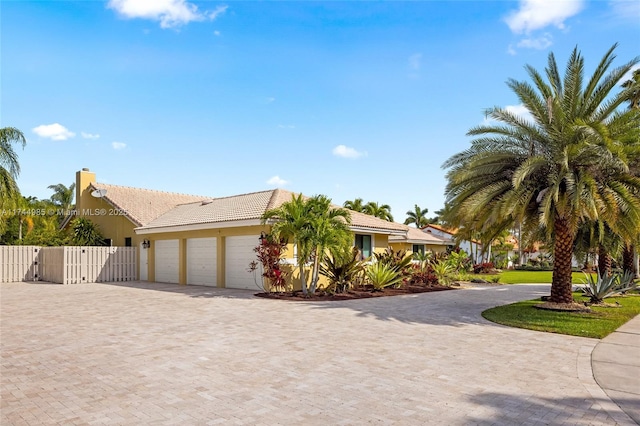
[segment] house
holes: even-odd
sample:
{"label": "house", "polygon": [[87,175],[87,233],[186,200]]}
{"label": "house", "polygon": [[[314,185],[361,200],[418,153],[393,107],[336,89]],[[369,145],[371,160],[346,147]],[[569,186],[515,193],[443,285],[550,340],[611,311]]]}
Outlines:
{"label": "house", "polygon": [[432,233],[426,232],[416,228],[409,227],[405,235],[391,235],[389,238],[389,245],[394,250],[404,250],[410,253],[424,252],[428,250],[437,253],[445,252],[450,248],[452,248],[455,244],[452,238],[438,236]]}
{"label": "house", "polygon": [[[482,244],[479,242],[474,240],[470,241],[463,240],[454,245],[456,245],[465,252],[472,258],[474,263],[478,263],[482,262]],[[431,224],[421,229],[423,232],[433,235],[437,237],[451,240],[455,240],[455,230],[450,230],[438,225]]]}
{"label": "house", "polygon": [[[139,279],[160,282],[214,286],[230,288],[256,289],[256,277],[247,271],[250,263],[256,259],[254,248],[258,245],[261,234],[270,232],[270,226],[261,224],[260,218],[267,210],[275,208],[292,199],[293,193],[282,189],[276,189],[226,197],[216,198],[171,193],[97,183],[95,173],[85,169],[77,173],[77,184],[76,216],[89,218],[100,226],[102,233],[114,245],[130,245],[138,248]],[[360,249],[365,257],[388,248],[390,236],[404,236],[409,228],[405,225],[390,222],[362,213],[352,211],[350,228],[353,233],[354,245]],[[294,251],[290,244],[286,254],[289,263],[294,263]],[[299,277],[294,276],[294,286],[300,287]]]}

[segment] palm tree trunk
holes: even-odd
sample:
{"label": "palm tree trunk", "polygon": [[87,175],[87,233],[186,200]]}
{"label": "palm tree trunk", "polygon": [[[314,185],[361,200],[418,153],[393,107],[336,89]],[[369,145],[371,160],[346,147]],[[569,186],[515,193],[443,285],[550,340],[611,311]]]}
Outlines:
{"label": "palm tree trunk", "polygon": [[612,272],[612,259],[605,247],[601,243],[598,247],[598,270],[600,275],[610,276]]}
{"label": "palm tree trunk", "polygon": [[314,257],[313,267],[312,272],[312,277],[310,289],[310,294],[314,294],[317,288],[317,283],[319,279],[319,257],[318,253],[319,251],[316,247],[316,253]]}
{"label": "palm tree trunk", "polygon": [[636,266],[634,261],[635,259],[635,249],[634,245],[630,244],[625,244],[623,251],[623,273],[630,272],[635,276],[638,272],[635,267]]}
{"label": "palm tree trunk", "polygon": [[570,230],[568,219],[556,216],[555,221],[554,262],[551,292],[549,301],[553,303],[573,303],[572,286],[572,270],[573,240],[574,238]]}
{"label": "palm tree trunk", "polygon": [[308,290],[306,284],[305,269],[304,271],[305,265],[305,260],[302,254],[302,251],[299,245],[297,248],[298,262],[298,266],[300,271],[300,275],[301,287],[303,294],[306,295],[308,294]]}

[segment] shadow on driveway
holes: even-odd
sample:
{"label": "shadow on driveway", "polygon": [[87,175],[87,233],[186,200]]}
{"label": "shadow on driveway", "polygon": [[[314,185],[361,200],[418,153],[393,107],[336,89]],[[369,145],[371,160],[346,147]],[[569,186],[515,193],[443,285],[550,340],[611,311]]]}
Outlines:
{"label": "shadow on driveway", "polygon": [[333,302],[299,302],[311,304],[315,309],[329,310],[340,309],[349,309],[357,312],[357,317],[371,317],[384,321],[398,321],[404,323],[416,323],[458,326],[466,324],[493,324],[481,317],[483,311],[492,307],[540,297],[549,293],[549,285],[504,285],[506,286],[479,287],[475,288],[397,296]]}

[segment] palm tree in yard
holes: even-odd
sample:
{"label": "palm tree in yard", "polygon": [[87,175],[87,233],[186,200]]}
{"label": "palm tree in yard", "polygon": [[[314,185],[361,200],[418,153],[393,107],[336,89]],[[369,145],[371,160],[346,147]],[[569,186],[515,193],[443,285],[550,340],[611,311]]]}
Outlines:
{"label": "palm tree in yard", "polygon": [[57,206],[61,206],[64,210],[68,210],[72,207],[75,191],[75,183],[73,183],[68,187],[61,183],[49,186],[47,187],[55,192],[50,198],[53,203]]}
{"label": "palm tree in yard", "polygon": [[640,223],[640,179],[629,172],[629,163],[640,147],[639,138],[630,137],[640,129],[640,113],[620,108],[627,99],[626,92],[612,93],[625,74],[638,62],[637,58],[617,68],[608,71],[615,58],[615,44],[606,53],[588,80],[584,80],[584,60],[577,48],[573,50],[566,67],[565,75],[561,78],[553,52],[549,56],[544,75],[529,65],[525,68],[533,84],[509,79],[507,84],[530,113],[534,121],[528,121],[503,108],[493,107],[486,114],[497,123],[473,128],[467,133],[474,138],[470,148],[451,157],[443,166],[448,168],[446,194],[454,215],[479,229],[486,229],[497,224],[521,223],[523,228],[544,230],[553,247],[554,263],[550,303],[572,303],[571,266],[574,239],[580,226],[586,222],[600,220],[616,231],[616,223],[623,215],[628,223]]}
{"label": "palm tree in yard", "polygon": [[343,206],[344,207],[351,210],[358,212],[364,212],[365,205],[363,199],[361,198],[357,198],[354,200],[349,200],[344,203]]}
{"label": "palm tree in yard", "polygon": [[406,225],[415,224],[416,228],[422,228],[430,224],[426,216],[428,212],[428,208],[422,209],[416,204],[414,207],[414,211],[406,211],[407,218],[404,223]]}
{"label": "palm tree in yard", "polygon": [[380,205],[379,203],[375,202],[368,202],[364,207],[363,212],[369,215],[374,216],[381,219],[392,222],[393,221],[393,217],[391,213],[391,208],[389,205],[385,204]]}
{"label": "palm tree in yard", "polygon": [[318,283],[320,266],[323,262],[328,252],[340,252],[351,245],[352,236],[348,225],[351,221],[349,210],[342,208],[335,208],[331,207],[331,200],[325,196],[320,195],[310,199],[312,213],[310,216],[310,231],[309,239],[312,246],[312,255],[313,263],[310,290],[311,294],[315,292]]}
{"label": "palm tree in yard", "polygon": [[[283,238],[293,242],[296,248],[298,266],[303,294],[313,293],[317,285],[319,265],[322,261],[327,251],[347,241],[350,236],[347,225],[350,221],[350,213],[345,209],[332,207],[328,198],[321,195],[306,199],[301,195],[297,195],[277,208],[269,210],[262,215],[262,223],[271,223],[271,232],[276,240]],[[313,261],[311,286],[307,288],[307,281],[305,271],[305,266],[309,259]]]}
{"label": "palm tree in yard", "polygon": [[[640,276],[638,268],[636,251],[637,247],[640,242],[640,224],[638,224],[635,234],[631,236],[628,240],[624,242],[622,259],[623,271],[633,273],[636,277]],[[629,109],[640,110],[640,67],[632,73],[632,78],[624,82],[622,86],[627,92],[627,100]],[[631,173],[635,176],[640,176],[640,159],[636,159],[630,167]]]}
{"label": "palm tree in yard", "polygon": [[16,199],[19,194],[19,190],[15,181],[20,173],[20,168],[17,154],[13,148],[14,143],[23,147],[26,145],[26,139],[20,130],[11,127],[0,128],[0,207],[5,206],[9,202]]}

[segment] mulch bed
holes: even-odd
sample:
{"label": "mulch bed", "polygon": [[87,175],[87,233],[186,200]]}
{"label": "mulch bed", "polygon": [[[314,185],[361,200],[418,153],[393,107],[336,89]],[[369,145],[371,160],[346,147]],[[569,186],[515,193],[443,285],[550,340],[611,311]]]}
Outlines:
{"label": "mulch bed", "polygon": [[437,285],[432,286],[404,285],[399,288],[386,288],[381,291],[373,291],[372,287],[356,288],[351,290],[346,293],[339,293],[333,294],[317,291],[314,295],[304,296],[301,291],[278,293],[257,293],[256,296],[272,299],[295,301],[330,301],[353,300],[367,298],[391,296],[451,290],[456,288]]}
{"label": "mulch bed", "polygon": [[558,303],[547,302],[543,303],[534,305],[534,308],[545,310],[564,312],[591,312],[591,309],[583,304],[577,303]]}

